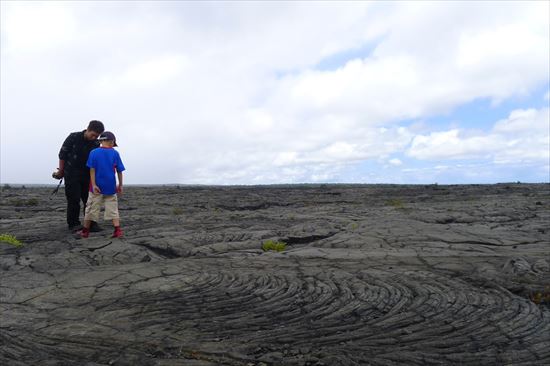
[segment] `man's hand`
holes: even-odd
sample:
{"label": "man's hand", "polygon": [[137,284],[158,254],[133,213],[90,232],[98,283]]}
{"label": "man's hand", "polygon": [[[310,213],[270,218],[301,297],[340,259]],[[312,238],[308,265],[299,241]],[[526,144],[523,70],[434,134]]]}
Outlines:
{"label": "man's hand", "polygon": [[64,171],[57,169],[56,171],[52,173],[52,177],[55,179],[59,179],[58,180],[63,178],[64,176]]}
{"label": "man's hand", "polygon": [[100,188],[96,185],[93,185],[93,193],[98,194],[102,193],[101,192]]}
{"label": "man's hand", "polygon": [[117,187],[117,192],[120,196],[123,192],[123,186],[119,184]]}

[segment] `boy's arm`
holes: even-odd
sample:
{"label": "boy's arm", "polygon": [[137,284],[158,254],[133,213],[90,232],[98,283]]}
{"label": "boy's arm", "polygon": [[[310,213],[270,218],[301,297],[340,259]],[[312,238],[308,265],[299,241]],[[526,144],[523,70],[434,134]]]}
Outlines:
{"label": "boy's arm", "polygon": [[93,191],[93,193],[101,193],[101,192],[100,188],[96,185],[95,172],[95,168],[90,168],[90,178]]}
{"label": "boy's arm", "polygon": [[119,184],[118,184],[117,188],[117,192],[120,193],[124,192],[123,191],[123,175],[122,171],[117,171],[117,175]]}

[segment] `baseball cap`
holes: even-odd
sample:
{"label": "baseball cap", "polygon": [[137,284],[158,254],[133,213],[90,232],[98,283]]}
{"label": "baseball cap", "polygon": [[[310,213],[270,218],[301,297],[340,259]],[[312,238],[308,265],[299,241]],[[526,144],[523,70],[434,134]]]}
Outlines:
{"label": "baseball cap", "polygon": [[115,135],[111,132],[110,131],[106,131],[102,133],[98,138],[99,141],[106,140],[111,140],[114,142],[114,146],[118,146],[116,143],[116,139]]}

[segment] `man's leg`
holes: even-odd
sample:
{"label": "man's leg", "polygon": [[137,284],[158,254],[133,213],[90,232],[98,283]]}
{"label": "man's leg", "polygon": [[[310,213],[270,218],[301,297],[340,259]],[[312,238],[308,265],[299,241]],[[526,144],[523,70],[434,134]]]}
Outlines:
{"label": "man's leg", "polygon": [[85,175],[80,179],[81,186],[80,187],[80,197],[83,204],[83,214],[85,214],[86,205],[88,200],[90,185],[90,180],[89,176]]}
{"label": "man's leg", "polygon": [[67,201],[67,223],[70,229],[78,229],[81,223],[79,219],[80,209],[81,189],[81,185],[79,180],[72,177],[65,177],[65,193]]}

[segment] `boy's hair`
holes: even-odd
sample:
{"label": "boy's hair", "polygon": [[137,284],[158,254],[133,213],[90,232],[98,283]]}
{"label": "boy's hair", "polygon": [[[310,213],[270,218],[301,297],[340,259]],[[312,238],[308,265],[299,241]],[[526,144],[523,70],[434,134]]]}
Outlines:
{"label": "boy's hair", "polygon": [[105,129],[104,130],[104,126],[102,122],[97,120],[94,120],[90,121],[88,126],[87,129],[95,132],[99,134],[103,133]]}

